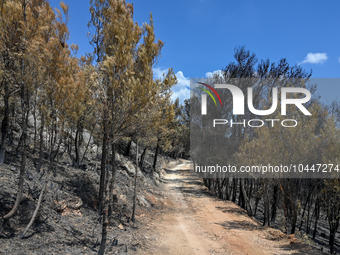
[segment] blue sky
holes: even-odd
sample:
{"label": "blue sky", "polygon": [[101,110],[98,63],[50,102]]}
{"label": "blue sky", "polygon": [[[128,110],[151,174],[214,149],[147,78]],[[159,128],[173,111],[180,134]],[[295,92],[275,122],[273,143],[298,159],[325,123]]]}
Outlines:
{"label": "blue sky", "polygon": [[[134,18],[140,25],[148,20],[150,11],[153,15],[156,36],[165,43],[160,60],[155,68],[155,74],[158,75],[171,66],[177,75],[178,83],[173,90],[175,99],[178,95],[182,101],[189,96],[188,88],[190,78],[205,77],[207,73],[222,69],[229,63],[233,61],[234,48],[245,45],[247,49],[256,54],[259,59],[269,59],[276,62],[281,58],[285,57],[291,65],[298,64],[308,71],[313,70],[312,77],[321,78],[338,78],[340,69],[340,1],[329,1],[303,0],[295,1],[289,0],[281,1],[259,0],[255,1],[249,0],[232,1],[222,0],[174,0],[170,1],[142,0],[133,1],[134,7]],[[87,24],[90,18],[89,7],[89,0],[65,0],[64,2],[70,6],[70,16],[69,27],[71,35],[69,43],[75,43],[79,45],[79,55],[93,51],[86,35],[88,31]],[[340,98],[340,84],[333,83],[333,85],[319,85],[318,90],[324,101],[334,100],[336,97]],[[53,0],[49,2],[54,7],[58,7],[60,1]]]}

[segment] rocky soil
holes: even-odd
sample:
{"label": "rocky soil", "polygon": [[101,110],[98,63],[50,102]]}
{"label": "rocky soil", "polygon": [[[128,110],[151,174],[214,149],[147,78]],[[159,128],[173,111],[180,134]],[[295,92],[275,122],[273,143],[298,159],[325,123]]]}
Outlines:
{"label": "rocky soil", "polygon": [[[34,171],[38,156],[30,153],[27,162],[27,174],[25,181],[23,198],[17,214],[11,218],[0,238],[0,254],[97,254],[101,238],[101,226],[98,214],[98,204],[97,197],[99,188],[100,162],[94,155],[84,165],[82,170],[71,167],[70,159],[66,156],[58,161],[48,181],[47,190],[42,203],[38,218],[26,235],[22,240],[20,235],[28,223],[36,206],[43,182],[48,175],[44,171],[44,167],[40,173]],[[133,253],[144,245],[146,238],[140,231],[144,217],[149,217],[150,211],[155,210],[160,210],[166,205],[167,201],[159,190],[162,185],[160,178],[162,171],[163,165],[175,165],[176,161],[160,156],[154,176],[150,176],[147,170],[153,159],[152,153],[147,153],[145,172],[138,171],[138,190],[136,215],[137,221],[135,225],[131,221],[135,166],[133,162],[133,149],[130,158],[117,154],[117,173],[115,185],[115,210],[110,220],[108,231],[107,254]],[[15,202],[19,172],[20,160],[19,156],[9,154],[11,164],[0,164],[0,216],[5,215],[11,209]]]}

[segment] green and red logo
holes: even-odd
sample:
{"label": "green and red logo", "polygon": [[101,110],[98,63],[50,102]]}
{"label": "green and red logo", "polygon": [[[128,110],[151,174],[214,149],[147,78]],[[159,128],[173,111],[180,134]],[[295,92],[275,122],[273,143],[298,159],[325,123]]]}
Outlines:
{"label": "green and red logo", "polygon": [[[222,107],[222,102],[220,97],[219,95],[214,88],[207,84],[201,82],[197,82],[200,84],[205,86],[211,90],[217,97],[218,98],[221,105]],[[198,88],[201,90],[206,92],[213,100],[216,106],[217,106],[216,100],[215,99],[211,92],[206,89],[202,88]]]}

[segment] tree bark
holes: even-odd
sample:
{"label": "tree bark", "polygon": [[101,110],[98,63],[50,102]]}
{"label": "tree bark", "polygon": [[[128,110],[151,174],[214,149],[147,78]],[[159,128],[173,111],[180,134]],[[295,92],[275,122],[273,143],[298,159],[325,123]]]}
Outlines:
{"label": "tree bark", "polygon": [[1,132],[2,138],[1,136],[0,155],[0,163],[4,163],[5,159],[5,152],[6,154],[5,146],[8,132],[9,122],[9,90],[7,81],[5,79],[4,84],[4,91],[5,89],[4,101],[5,107],[4,112],[4,116],[2,122],[1,128]]}
{"label": "tree bark", "polygon": [[315,204],[315,219],[314,228],[313,235],[312,239],[315,239],[317,230],[317,226],[319,218],[320,213],[319,202],[319,201],[318,198]]}
{"label": "tree bark", "polygon": [[[108,200],[106,198],[105,200],[102,206],[103,206],[103,210],[102,227],[102,236],[100,248],[98,252],[98,255],[103,255],[105,252],[105,248],[107,239],[107,235],[108,217],[108,213],[107,204]],[[104,196],[105,194],[105,199],[107,196],[107,189],[105,189]],[[108,181],[104,182],[107,183],[107,182]]]}
{"label": "tree bark", "polygon": [[235,178],[233,178],[233,189],[232,198],[232,202],[236,203],[234,202],[236,202],[237,188],[237,179]]}
{"label": "tree bark", "polygon": [[273,223],[276,219],[277,211],[278,195],[278,191],[279,189],[277,185],[274,185],[273,191],[273,195],[272,208],[271,220]]}
{"label": "tree bark", "polygon": [[41,119],[40,136],[39,153],[39,157],[36,169],[37,172],[41,172],[40,171],[42,164],[42,159],[43,155],[42,157],[43,151],[43,135],[44,125],[44,121],[45,119],[43,114],[42,113]]}
{"label": "tree bark", "polygon": [[79,130],[78,127],[75,135],[75,157],[74,166],[77,170],[79,167],[79,160],[80,162],[79,155],[79,149],[78,142]]}
{"label": "tree bark", "polygon": [[137,189],[137,183],[138,167],[138,138],[137,136],[136,147],[136,166],[134,180],[134,189],[133,206],[133,210],[131,219],[134,223],[135,221],[135,215],[136,205]]}
{"label": "tree bark", "polygon": [[[337,217],[339,213],[339,211],[337,210],[335,210],[331,213],[335,215],[332,215],[336,217],[331,217],[328,219],[330,227],[329,245],[331,254],[335,253],[334,252],[334,245],[335,237],[339,224],[339,218]],[[330,218],[333,218],[333,220],[332,222]]]}
{"label": "tree bark", "polygon": [[109,192],[109,211],[108,216],[110,217],[114,209],[113,208],[113,195],[114,185],[116,173],[116,166],[115,149],[115,143],[114,141],[111,145],[112,154],[111,157],[111,161],[112,165],[111,168],[111,172]]}
{"label": "tree bark", "polygon": [[[99,255],[103,255],[105,253],[105,249],[107,238],[107,228],[109,220],[108,213],[109,209],[109,205],[108,190],[107,191],[108,185],[108,168],[107,164],[105,164],[104,175],[103,196],[102,208],[100,212],[101,212],[102,216],[102,236],[100,248],[98,253]],[[105,150],[105,161],[107,158],[107,156],[106,153],[109,151]]]}
{"label": "tree bark", "polygon": [[99,193],[99,206],[98,211],[100,215],[102,212],[104,195],[105,183],[106,171],[107,151],[107,141],[108,137],[107,130],[107,115],[108,114],[104,113],[103,128],[103,142],[102,149],[101,168],[100,182]]}
{"label": "tree bark", "polygon": [[159,140],[158,138],[155,154],[154,161],[152,171],[152,177],[153,175],[153,171],[156,171],[157,158],[159,149]]}
{"label": "tree bark", "polygon": [[245,200],[246,204],[246,209],[248,213],[248,217],[249,215],[251,218],[252,214],[252,208],[250,202],[246,193],[246,191],[244,185],[244,180],[243,182],[241,178],[240,185],[241,183],[241,188],[243,195],[243,199]]}

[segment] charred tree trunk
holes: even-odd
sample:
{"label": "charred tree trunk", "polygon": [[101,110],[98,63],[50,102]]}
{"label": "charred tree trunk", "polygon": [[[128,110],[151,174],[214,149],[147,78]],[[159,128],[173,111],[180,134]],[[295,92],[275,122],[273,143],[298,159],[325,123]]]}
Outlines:
{"label": "charred tree trunk", "polygon": [[79,151],[78,140],[79,132],[78,127],[75,135],[75,142],[74,140],[75,146],[75,157],[74,166],[77,170],[79,167],[79,160],[80,162],[79,155]]}
{"label": "charred tree trunk", "polygon": [[[110,181],[109,186],[110,184],[109,191],[109,212],[108,216],[110,217],[112,213],[114,210],[113,192],[114,188],[114,184],[116,176],[116,166],[115,149],[115,143],[116,142],[112,142],[111,147],[112,154],[111,155],[111,164],[112,162],[111,170],[111,174]],[[113,139],[111,140],[113,141]]]}
{"label": "charred tree trunk", "polygon": [[237,179],[233,178],[233,187],[232,202],[236,203],[234,202],[236,202],[237,188]]}
{"label": "charred tree trunk", "polygon": [[247,196],[250,202],[253,194],[253,178],[249,178],[251,179],[247,179],[247,183],[249,183],[248,186],[249,187],[247,191]]}
{"label": "charred tree trunk", "polygon": [[[103,192],[103,196],[105,199],[103,202],[102,206],[103,210],[102,215],[102,233],[101,235],[102,237],[99,252],[98,250],[98,255],[104,255],[105,251],[106,243],[107,239],[107,235],[108,217],[108,208],[107,189],[107,177],[104,182],[105,188]],[[104,172],[106,172],[105,170]]]}
{"label": "charred tree trunk", "polygon": [[133,209],[132,216],[131,218],[132,222],[135,222],[135,214],[136,206],[137,190],[137,183],[138,167],[138,138],[137,136],[136,147],[136,166],[134,180],[134,190],[133,205]]}
{"label": "charred tree trunk", "polygon": [[294,204],[292,212],[291,227],[291,234],[295,234],[297,219],[297,213],[295,205]]}
{"label": "charred tree trunk", "polygon": [[222,179],[218,178],[217,181],[217,186],[218,198],[223,199],[223,195],[222,191],[221,182],[220,180]]}
{"label": "charred tree trunk", "polygon": [[245,202],[244,193],[243,195],[242,188],[242,179],[239,179],[239,198],[238,205],[242,207],[240,208],[246,209]]}
{"label": "charred tree trunk", "polygon": [[[158,154],[159,150],[159,139],[158,139],[155,153],[153,166],[152,170],[153,168],[153,171],[156,171],[156,167]],[[152,171],[152,175],[153,177],[153,173]]]}
{"label": "charred tree trunk", "polygon": [[331,228],[330,231],[329,241],[330,253],[333,254],[334,252],[334,243],[336,232],[337,230],[335,228]]}
{"label": "charred tree trunk", "polygon": [[37,100],[37,92],[36,90],[34,97],[34,106],[32,112],[34,124],[34,136],[33,140],[34,146],[33,153],[34,155],[37,149],[37,138],[38,134],[36,133],[38,133],[37,128],[37,103],[38,105]]}
{"label": "charred tree trunk", "polygon": [[43,114],[42,113],[41,120],[40,134],[39,149],[39,157],[36,169],[37,172],[41,172],[40,171],[42,165],[43,149],[43,141],[44,143],[43,139],[44,123],[44,119],[45,119]]}
{"label": "charred tree trunk", "polygon": [[225,190],[226,200],[230,200],[229,185],[229,178],[226,178],[225,185]]}
{"label": "charred tree trunk", "polygon": [[[335,237],[339,224],[339,219],[336,215],[331,223],[330,219],[327,220],[329,220],[330,230],[329,242],[330,252],[332,255],[334,252],[334,245]],[[335,213],[338,214],[339,214],[339,212]]]}
{"label": "charred tree trunk", "polygon": [[314,226],[313,237],[311,238],[315,239],[317,230],[317,226],[319,218],[320,212],[320,207],[319,209],[320,205],[319,200],[318,198],[315,204],[315,219]]}
{"label": "charred tree trunk", "polygon": [[[106,148],[105,151],[105,156],[102,156],[102,160],[104,160],[104,165],[102,161],[102,166],[106,167],[101,169],[104,177],[104,181],[102,189],[102,198],[100,208],[100,212],[102,216],[102,226],[101,243],[100,248],[98,252],[99,255],[103,255],[105,252],[106,243],[107,239],[107,228],[109,221],[109,217],[108,215],[109,211],[109,207],[108,186],[108,176],[109,178],[108,164],[106,163],[108,156],[109,152],[109,148]],[[107,146],[107,137],[108,139],[107,129],[105,125],[104,127],[104,133],[105,133],[104,137],[106,138],[105,143],[105,147]],[[103,149],[103,155],[104,153],[104,147]]]}
{"label": "charred tree trunk", "polygon": [[104,199],[104,190],[106,189],[105,184],[106,173],[107,153],[107,141],[108,137],[107,124],[107,114],[105,111],[104,115],[103,126],[103,140],[102,149],[101,168],[100,180],[99,195],[99,206],[98,210],[99,214],[102,214],[102,211]]}
{"label": "charred tree trunk", "polygon": [[242,178],[240,182],[242,192],[243,194],[243,198],[246,204],[246,209],[248,213],[248,217],[249,215],[251,218],[252,214],[252,209],[251,204],[248,197],[246,193],[244,181],[242,181]]}
{"label": "charred tree trunk", "polygon": [[268,180],[266,179],[264,180],[263,181],[263,195],[264,213],[263,226],[270,226],[270,219],[269,214],[270,216],[269,207],[269,202],[268,185]]}
{"label": "charred tree trunk", "polygon": [[9,125],[8,143],[9,146],[10,144],[10,147],[13,143],[14,137],[13,132],[13,128],[15,120],[15,103],[13,103],[15,102],[11,103],[10,109],[11,113]]}
{"label": "charred tree trunk", "polygon": [[259,196],[256,197],[254,212],[253,215],[256,216],[257,211],[259,202],[261,197]]}
{"label": "charred tree trunk", "polygon": [[279,189],[277,185],[276,184],[273,188],[273,195],[272,208],[271,221],[274,222],[276,220],[277,212],[278,194]]}
{"label": "charred tree trunk", "polygon": [[316,186],[317,186],[317,182],[310,191],[306,199],[303,210],[301,217],[302,218],[301,221],[299,228],[299,231],[301,231],[302,226],[304,221],[303,221],[307,206],[308,206],[308,213],[307,222],[306,227],[307,225],[306,231],[307,235],[309,231],[308,223],[309,219],[310,203],[311,197]]}
{"label": "charred tree trunk", "polygon": [[4,110],[4,116],[2,122],[1,128],[1,132],[2,138],[1,136],[0,155],[0,163],[4,163],[6,150],[5,149],[6,141],[8,132],[9,124],[9,110],[10,112],[9,105],[9,90],[7,81],[6,80],[2,83],[4,83],[4,89],[5,93],[4,98],[5,109]]}

